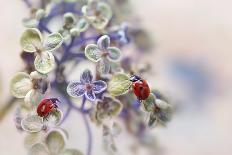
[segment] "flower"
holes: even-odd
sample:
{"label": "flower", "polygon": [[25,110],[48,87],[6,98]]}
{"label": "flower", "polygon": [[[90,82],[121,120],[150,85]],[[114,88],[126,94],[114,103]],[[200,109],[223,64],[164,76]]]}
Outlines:
{"label": "flower", "polygon": [[80,81],[73,81],[68,84],[67,89],[67,93],[71,96],[76,98],[81,97],[82,97],[84,94],[86,98],[91,101],[95,101],[96,97],[95,94],[98,94],[106,90],[107,86],[106,82],[102,81],[103,80],[92,81],[93,77],[91,71],[87,69],[81,74]]}
{"label": "flower", "polygon": [[24,98],[25,103],[29,103],[31,107],[37,106],[45,93],[49,87],[49,82],[46,80],[47,76],[48,75],[44,75],[36,71],[32,72],[31,71],[30,75],[26,73],[22,72],[17,73],[11,80],[10,84],[10,88],[11,94],[17,98]]}
{"label": "flower", "polygon": [[39,24],[40,20],[45,17],[46,13],[45,14],[45,10],[41,9],[32,9],[31,12],[31,14],[29,18],[24,18],[23,21],[24,26],[28,28],[36,28]]}
{"label": "flower", "polygon": [[104,94],[102,98],[102,100],[98,100],[96,101],[97,103],[94,110],[92,111],[91,115],[91,119],[98,124],[102,124],[103,120],[107,118],[111,118],[111,117],[119,115],[122,109],[122,105],[120,101],[115,98],[113,98],[108,94]]}
{"label": "flower", "polygon": [[[66,149],[65,147],[67,139],[67,136],[66,131],[65,131],[61,129],[53,129],[48,132],[48,134],[44,137],[44,141],[39,142],[35,141],[35,143],[29,148],[28,153],[30,155],[84,155],[79,150],[75,149]],[[31,142],[32,143],[33,143],[34,137],[38,135],[33,134],[35,135],[30,136]],[[30,141],[29,142],[30,144]]]}
{"label": "flower", "polygon": [[98,62],[97,67],[99,73],[105,74],[109,73],[111,63],[118,61],[120,59],[121,53],[120,49],[119,49],[115,47],[109,47],[110,43],[110,39],[109,36],[105,35],[101,37],[100,37],[97,42],[97,46],[96,44],[90,44],[86,46],[85,51],[85,55],[89,60],[94,62]]}
{"label": "flower", "polygon": [[39,132],[43,130],[47,130],[54,127],[57,127],[60,123],[63,115],[61,110],[59,109],[57,109],[53,111],[45,118],[41,118],[43,117],[38,116],[38,114],[34,114],[34,112],[31,112],[33,113],[27,115],[26,117],[21,120],[21,126],[24,131],[26,131],[30,133],[35,133]]}
{"label": "flower", "polygon": [[155,95],[151,93],[147,99],[143,101],[142,102],[142,106],[145,111],[150,113],[149,115],[148,126],[152,127],[156,125],[164,125],[170,120],[172,113],[172,106],[165,101],[161,99],[156,97]]}
{"label": "flower", "polygon": [[90,0],[92,1],[88,1],[88,4],[82,7],[83,18],[87,20],[89,24],[91,24],[94,28],[102,30],[103,29],[106,27],[112,17],[112,11],[110,7],[107,3],[98,1]]}
{"label": "flower", "polygon": [[53,70],[53,69],[55,66],[55,59],[52,53],[54,51],[60,47],[63,41],[63,40],[62,36],[58,33],[54,33],[50,34],[43,40],[41,32],[38,29],[34,28],[30,28],[26,30],[21,37],[20,42],[22,48],[25,52],[29,52],[32,53],[36,52],[37,56],[36,56],[34,61],[35,69],[39,72],[43,74],[46,74]]}
{"label": "flower", "polygon": [[79,36],[80,34],[81,33],[86,31],[89,27],[88,21],[84,18],[81,18],[77,19],[77,17],[72,13],[68,12],[64,14],[63,19],[64,24],[62,28],[59,31],[62,35],[64,39],[64,40],[68,40],[71,39],[71,36]]}

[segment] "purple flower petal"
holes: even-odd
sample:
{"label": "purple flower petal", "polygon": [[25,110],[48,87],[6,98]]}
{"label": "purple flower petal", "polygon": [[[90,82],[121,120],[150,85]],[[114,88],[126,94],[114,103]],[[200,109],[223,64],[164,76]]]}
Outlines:
{"label": "purple flower petal", "polygon": [[87,83],[91,83],[93,78],[91,71],[87,69],[87,70],[84,71],[81,76],[80,79],[83,84]]}
{"label": "purple flower petal", "polygon": [[90,91],[86,91],[85,94],[86,99],[90,100],[91,101],[95,101],[96,97],[93,91],[92,90]]}
{"label": "purple flower petal", "polygon": [[67,92],[70,96],[75,97],[79,97],[83,96],[86,90],[85,89],[85,85],[83,83],[79,82],[70,82],[68,86],[67,87]]}
{"label": "purple flower petal", "polygon": [[107,87],[107,86],[106,82],[105,82],[101,80],[97,80],[99,81],[95,81],[91,84],[93,84],[93,88],[92,89],[96,95],[97,94],[103,92]]}

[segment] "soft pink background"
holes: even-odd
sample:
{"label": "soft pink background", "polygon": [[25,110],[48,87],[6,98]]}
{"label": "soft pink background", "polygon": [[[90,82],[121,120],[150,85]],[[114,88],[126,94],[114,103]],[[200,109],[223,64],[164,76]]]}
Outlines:
{"label": "soft pink background", "polygon": [[[174,97],[183,99],[185,101],[192,101],[189,96],[188,87],[180,82],[178,83],[171,78],[165,71],[168,62],[177,57],[182,60],[188,63],[200,63],[211,74],[214,81],[212,93],[205,97],[204,102],[193,106],[191,102],[185,102],[180,104],[181,109],[175,115],[172,121],[166,129],[155,129],[153,133],[157,136],[157,140],[164,149],[164,155],[232,155],[232,137],[231,133],[232,129],[231,105],[232,93],[232,70],[231,54],[232,46],[232,20],[231,16],[232,12],[232,1],[228,0],[142,0],[133,0],[134,10],[138,17],[142,18],[142,25],[148,28],[153,35],[156,46],[154,57],[151,56],[154,68],[155,75],[150,80],[153,86],[169,93]],[[22,67],[22,62],[18,56],[20,51],[19,38],[24,29],[21,23],[21,19],[27,15],[26,8],[20,0],[13,0],[9,1],[0,1],[0,33],[0,72],[1,92],[0,105],[4,104],[6,97],[9,93],[8,89],[9,79]],[[13,109],[11,114],[6,117],[0,125],[0,155],[24,155],[25,151],[23,147],[23,135],[19,134],[13,125]],[[73,114],[71,119],[65,124],[69,130],[71,137],[68,145],[71,147],[77,147],[84,151],[86,142],[85,128],[81,119],[77,114]],[[94,141],[94,155],[100,155],[104,154],[101,149],[100,132],[93,126],[95,134]],[[127,138],[129,142],[125,142],[125,135],[122,135],[117,138],[121,155],[129,155],[125,147],[133,139]]]}

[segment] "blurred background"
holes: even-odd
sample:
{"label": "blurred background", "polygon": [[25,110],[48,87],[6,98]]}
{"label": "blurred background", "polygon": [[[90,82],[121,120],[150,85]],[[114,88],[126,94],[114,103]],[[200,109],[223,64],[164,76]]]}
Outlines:
{"label": "blurred background", "polygon": [[[166,155],[232,155],[232,119],[231,115],[232,103],[232,52],[232,20],[231,16],[232,12],[232,1],[226,0],[145,0],[133,0],[133,11],[138,18],[140,24],[144,26],[152,36],[154,43],[154,49],[147,59],[152,63],[154,76],[150,77],[148,80],[154,87],[168,94],[177,106],[177,110],[172,120],[166,128],[155,129],[152,131],[156,137],[158,144],[162,149],[162,153]],[[19,56],[20,49],[19,40],[20,36],[24,29],[21,23],[22,19],[28,15],[25,4],[20,0],[12,0],[10,1],[0,1],[0,33],[1,31],[0,40],[0,106],[4,105],[9,94],[9,82],[11,77],[22,68],[23,64]],[[9,114],[0,122],[0,155],[22,155],[26,154],[23,144],[23,139],[24,135],[19,133],[14,126],[13,121],[14,107]],[[84,151],[86,146],[86,140],[85,129],[82,121],[77,114],[73,113],[71,118],[65,123],[65,127],[69,128],[71,137],[68,145],[79,148]],[[94,146],[93,151],[95,155],[105,155],[101,148],[101,136],[99,132],[93,124],[94,136]],[[123,141],[126,135],[121,135],[116,139],[121,155],[130,155],[126,146],[132,139],[128,138],[128,142]],[[141,151],[139,155],[146,154]]]}

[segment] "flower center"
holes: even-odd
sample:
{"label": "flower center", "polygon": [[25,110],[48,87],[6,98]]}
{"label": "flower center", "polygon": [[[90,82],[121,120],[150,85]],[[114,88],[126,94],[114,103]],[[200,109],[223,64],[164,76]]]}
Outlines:
{"label": "flower center", "polygon": [[85,84],[85,87],[87,91],[91,91],[92,89],[92,85],[90,83],[86,83],[88,84]]}
{"label": "flower center", "polygon": [[104,57],[108,56],[109,54],[109,52],[105,51],[103,51],[101,56]]}

